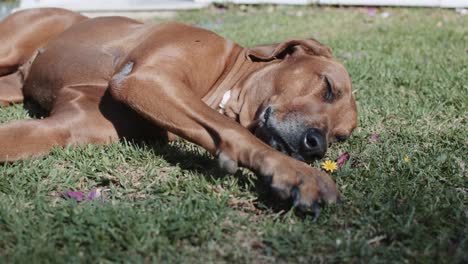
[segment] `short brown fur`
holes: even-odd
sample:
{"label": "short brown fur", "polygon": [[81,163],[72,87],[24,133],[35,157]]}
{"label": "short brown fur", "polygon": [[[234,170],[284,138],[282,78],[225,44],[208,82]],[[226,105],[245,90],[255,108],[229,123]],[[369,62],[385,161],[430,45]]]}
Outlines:
{"label": "short brown fur", "polygon": [[[327,145],[336,138],[348,137],[357,125],[356,106],[351,91],[351,81],[344,67],[334,59],[329,48],[314,40],[293,39],[277,44],[244,48],[209,31],[180,23],[168,23],[157,25],[146,25],[128,18],[114,17],[89,19],[76,13],[60,9],[39,9],[18,12],[0,22],[0,104],[5,105],[22,102],[24,97],[35,102],[51,113],[45,119],[16,121],[0,126],[0,162],[8,162],[45,155],[55,146],[79,145],[92,143],[103,144],[116,141],[123,137],[147,139],[175,135],[198,144],[219,158],[220,166],[234,173],[239,164],[255,171],[270,181],[273,189],[283,198],[294,197],[295,205],[304,210],[314,207],[319,200],[334,202],[339,199],[339,192],[329,175],[302,162],[309,158],[295,144],[303,144],[304,131],[319,131]],[[230,98],[223,107],[219,106],[223,96],[228,91],[232,92]],[[276,130],[277,135],[267,135],[271,130]]]}

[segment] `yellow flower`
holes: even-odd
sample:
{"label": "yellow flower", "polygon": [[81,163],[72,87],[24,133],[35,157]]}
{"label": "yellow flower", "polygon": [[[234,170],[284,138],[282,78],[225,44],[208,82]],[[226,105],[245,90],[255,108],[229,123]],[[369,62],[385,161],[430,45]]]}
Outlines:
{"label": "yellow flower", "polygon": [[336,162],[335,162],[328,160],[322,163],[322,167],[323,169],[332,173],[333,172],[336,170],[337,170],[337,166]]}
{"label": "yellow flower", "polygon": [[407,155],[406,154],[403,158],[403,160],[405,163],[409,163],[410,161],[410,157]]}

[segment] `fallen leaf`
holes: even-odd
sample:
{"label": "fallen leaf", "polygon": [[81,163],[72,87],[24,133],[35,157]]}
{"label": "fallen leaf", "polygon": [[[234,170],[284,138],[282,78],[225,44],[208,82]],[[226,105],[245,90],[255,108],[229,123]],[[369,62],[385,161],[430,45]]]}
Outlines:
{"label": "fallen leaf", "polygon": [[97,199],[101,197],[101,188],[93,188],[89,194],[88,193],[87,199],[92,200],[93,200]]}
{"label": "fallen leaf", "polygon": [[336,162],[337,162],[338,166],[340,167],[344,166],[345,162],[349,160],[350,156],[351,155],[347,152],[345,152],[339,156]]}
{"label": "fallen leaf", "polygon": [[369,137],[369,142],[374,143],[378,142],[379,140],[379,135],[376,133],[372,133]]}
{"label": "fallen leaf", "polygon": [[367,14],[370,16],[372,16],[376,15],[377,11],[377,8],[373,8],[372,7],[365,9],[367,10]]}
{"label": "fallen leaf", "polygon": [[383,18],[387,18],[391,16],[391,13],[389,12],[383,12],[379,15]]}
{"label": "fallen leaf", "polygon": [[68,199],[72,199],[78,202],[83,202],[89,200],[95,200],[100,198],[101,196],[101,188],[93,188],[86,196],[85,193],[81,191],[66,191],[61,194],[61,197]]}
{"label": "fallen leaf", "polygon": [[385,235],[379,235],[381,236],[377,236],[367,241],[367,244],[370,245],[376,245],[378,246],[382,240],[384,240],[388,237]]}
{"label": "fallen leaf", "polygon": [[460,14],[463,15],[464,15],[468,14],[468,9],[464,8],[456,8],[456,9],[455,11]]}
{"label": "fallen leaf", "polygon": [[62,197],[65,198],[72,199],[78,202],[80,202],[86,200],[85,194],[83,192],[79,191],[67,191],[62,193]]}

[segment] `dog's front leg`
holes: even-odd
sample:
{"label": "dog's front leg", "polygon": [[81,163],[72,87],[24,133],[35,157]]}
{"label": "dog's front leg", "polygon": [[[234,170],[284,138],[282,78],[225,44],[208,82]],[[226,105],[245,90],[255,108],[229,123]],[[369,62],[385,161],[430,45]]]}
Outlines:
{"label": "dog's front leg", "polygon": [[144,66],[134,70],[131,62],[125,65],[113,78],[110,84],[111,93],[118,100],[127,104],[141,114],[155,123],[171,132],[203,147],[218,158],[221,166],[231,172],[236,171],[238,164],[259,173],[271,182],[271,187],[283,198],[293,197],[296,206],[303,210],[318,209],[317,202],[324,200],[328,202],[335,202],[339,197],[339,193],[334,182],[327,174],[304,163],[287,156],[273,149],[258,139],[247,130],[235,122],[211,109],[198,98],[187,86],[187,81],[173,71],[167,71]]}

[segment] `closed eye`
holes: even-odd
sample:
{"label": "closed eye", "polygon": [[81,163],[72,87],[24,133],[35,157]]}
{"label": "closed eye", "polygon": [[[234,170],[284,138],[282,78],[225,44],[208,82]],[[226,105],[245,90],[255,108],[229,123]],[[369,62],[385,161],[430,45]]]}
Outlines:
{"label": "closed eye", "polygon": [[325,89],[324,100],[329,103],[333,101],[334,97],[332,86],[332,84],[330,80],[325,76],[323,76],[323,77],[325,84]]}

